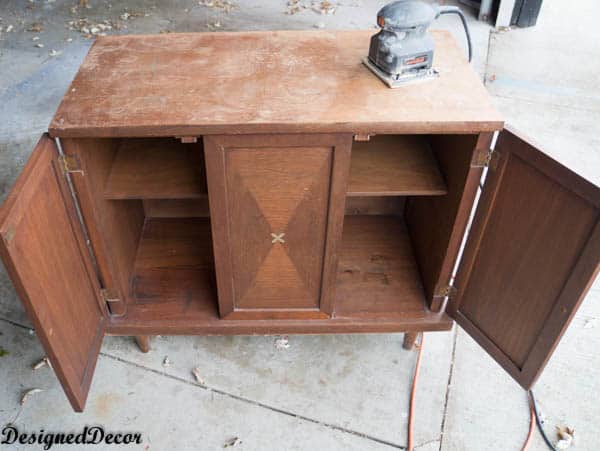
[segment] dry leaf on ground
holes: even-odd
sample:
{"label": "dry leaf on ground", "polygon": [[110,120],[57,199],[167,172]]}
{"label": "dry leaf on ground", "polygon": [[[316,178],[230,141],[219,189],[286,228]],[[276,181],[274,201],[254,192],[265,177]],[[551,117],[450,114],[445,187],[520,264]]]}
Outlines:
{"label": "dry leaf on ground", "polygon": [[243,442],[237,437],[232,437],[225,441],[223,445],[223,448],[233,447],[241,444]]}
{"label": "dry leaf on ground", "polygon": [[556,448],[562,450],[568,449],[572,444],[574,436],[575,430],[568,426],[557,426],[557,435],[559,439],[556,444]]}
{"label": "dry leaf on ground", "polygon": [[192,370],[192,373],[194,376],[197,382],[201,385],[205,385],[205,381],[204,380],[201,376],[201,373],[200,368],[196,367]]}
{"label": "dry leaf on ground", "polygon": [[288,349],[290,347],[289,340],[288,336],[284,336],[276,338],[275,343],[275,347],[280,350],[284,349]]}
{"label": "dry leaf on ground", "polygon": [[27,31],[32,32],[38,33],[44,30],[43,25],[41,22],[33,22],[27,29]]}
{"label": "dry leaf on ground", "polygon": [[39,369],[45,366],[50,366],[48,367],[52,368],[52,366],[48,358],[49,357],[45,357],[32,366],[32,370],[34,371]]}
{"label": "dry leaf on ground", "polygon": [[31,396],[35,394],[43,391],[43,389],[38,388],[34,388],[26,391],[23,395],[20,402],[21,405],[24,405]]}

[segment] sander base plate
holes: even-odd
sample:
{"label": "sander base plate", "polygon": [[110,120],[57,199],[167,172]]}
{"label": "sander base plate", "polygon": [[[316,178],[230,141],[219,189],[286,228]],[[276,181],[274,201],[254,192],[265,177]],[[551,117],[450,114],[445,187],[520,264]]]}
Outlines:
{"label": "sander base plate", "polygon": [[403,74],[391,75],[383,71],[370,61],[369,57],[365,57],[362,61],[364,65],[368,68],[390,88],[396,88],[405,85],[405,84],[429,80],[439,77],[439,72],[432,68],[428,69],[423,69],[407,72]]}

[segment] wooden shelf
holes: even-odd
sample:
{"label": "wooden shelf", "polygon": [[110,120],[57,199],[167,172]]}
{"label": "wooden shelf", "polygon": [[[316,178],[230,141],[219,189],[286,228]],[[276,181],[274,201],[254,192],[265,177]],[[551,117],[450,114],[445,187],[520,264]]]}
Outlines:
{"label": "wooden shelf", "polygon": [[372,137],[370,141],[364,142],[355,142],[352,147],[351,168],[347,192],[347,196],[390,196],[445,195],[447,191],[444,179],[440,172],[435,158],[425,136],[419,135],[382,135]]}
{"label": "wooden shelf", "polygon": [[[403,221],[390,217],[346,217],[337,296],[337,317],[331,319],[295,320],[222,320],[219,316],[210,237],[210,226],[208,218],[160,218],[147,220],[139,247],[132,282],[132,297],[124,317],[113,317],[108,327],[110,334],[248,334],[394,332],[448,330],[452,325],[451,319],[443,313],[432,313],[425,308],[423,293]],[[367,302],[373,305],[367,309],[375,313],[365,314]]]}
{"label": "wooden shelf", "polygon": [[105,199],[182,199],[203,197],[207,195],[203,148],[201,143],[191,144],[183,144],[175,139],[123,139],[115,157],[105,188],[104,195]]}

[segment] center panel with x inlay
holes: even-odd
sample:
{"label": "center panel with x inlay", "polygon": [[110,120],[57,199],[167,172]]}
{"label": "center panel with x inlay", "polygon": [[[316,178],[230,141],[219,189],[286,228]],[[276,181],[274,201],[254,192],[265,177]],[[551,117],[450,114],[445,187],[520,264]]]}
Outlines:
{"label": "center panel with x inlay", "polygon": [[[208,166],[214,161],[221,167],[212,173],[222,176],[224,195],[222,201],[211,198],[211,211],[215,211],[213,218],[213,234],[223,234],[223,240],[215,239],[215,248],[226,247],[227,262],[217,260],[217,277],[222,287],[227,284],[230,291],[229,306],[220,289],[220,313],[228,318],[301,317],[328,317],[331,313],[327,304],[328,290],[326,272],[336,270],[333,261],[326,258],[328,246],[335,243],[341,232],[341,219],[337,227],[331,220],[333,206],[339,204],[330,202],[334,185],[345,184],[345,178],[333,177],[337,154],[345,151],[337,148],[336,140],[318,137],[309,142],[292,136],[286,141],[279,137],[235,137],[211,138],[210,142],[219,141],[215,149],[207,144]],[[221,154],[216,158],[211,158],[210,153]],[[223,224],[221,217],[228,219]]]}

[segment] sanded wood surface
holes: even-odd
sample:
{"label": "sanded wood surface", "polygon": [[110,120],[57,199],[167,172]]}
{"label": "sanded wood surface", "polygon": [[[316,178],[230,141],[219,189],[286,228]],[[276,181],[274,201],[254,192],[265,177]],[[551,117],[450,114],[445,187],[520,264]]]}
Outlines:
{"label": "sanded wood surface", "polygon": [[361,63],[368,50],[370,37],[376,30],[350,31],[278,31],[110,36],[97,38],[65,96],[49,127],[51,134],[59,137],[134,136],[175,136],[240,133],[333,132],[372,133],[478,132],[502,129],[503,121],[478,77],[449,33],[444,31],[432,31],[436,46],[433,66],[441,72],[438,79],[390,90]]}
{"label": "sanded wood surface", "polygon": [[371,138],[369,142],[353,142],[351,160],[351,168],[348,183],[347,196],[358,196],[441,195],[446,194],[446,186],[426,137],[418,135],[380,135]]}
{"label": "sanded wood surface", "polygon": [[100,298],[100,290],[67,185],[57,160],[58,154],[55,142],[44,135],[37,145],[0,211],[0,254],[30,319],[74,410],[83,411],[105,331],[106,308]]}
{"label": "sanded wood surface", "polygon": [[106,183],[104,195],[106,199],[181,199],[202,197],[207,195],[202,143],[184,144],[175,139],[123,139],[121,143],[113,162],[110,174]]}

